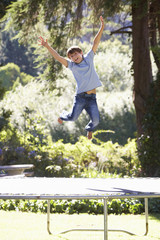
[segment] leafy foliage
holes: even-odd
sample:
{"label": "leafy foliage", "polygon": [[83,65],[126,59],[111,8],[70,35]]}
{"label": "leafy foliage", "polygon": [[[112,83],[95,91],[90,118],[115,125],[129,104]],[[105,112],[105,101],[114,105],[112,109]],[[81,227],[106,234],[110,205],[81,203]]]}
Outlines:
{"label": "leafy foliage", "polygon": [[[116,143],[112,143],[111,141],[105,142],[98,141],[98,144],[93,143],[84,137],[80,137],[79,141],[73,145],[69,143],[65,144],[60,140],[54,143],[46,134],[44,130],[36,125],[34,127],[34,121],[31,128],[27,128],[22,136],[16,129],[4,130],[1,133],[1,156],[0,160],[2,165],[7,164],[32,163],[35,167],[35,176],[64,177],[77,177],[81,176],[85,177],[88,173],[84,169],[88,169],[89,173],[93,173],[101,176],[101,172],[105,177],[105,174],[112,173],[112,174],[116,173],[121,175],[136,176],[140,174],[140,165],[137,157],[135,140],[129,140],[127,144],[123,147]],[[97,141],[97,137],[93,138]]]}
{"label": "leafy foliage", "polygon": [[6,23],[0,24],[1,29],[0,36],[0,43],[1,41],[0,48],[0,54],[1,56],[0,61],[0,65],[3,66],[9,63],[13,63],[19,66],[20,68],[22,70],[20,71],[33,76],[36,76],[40,70],[39,68],[38,71],[35,67],[36,65],[34,62],[37,56],[34,54],[33,53],[34,48],[32,48],[29,46],[25,46],[19,43],[17,39],[13,39],[17,32],[15,30],[11,29],[7,32],[8,31],[4,31],[4,28]]}
{"label": "leafy foliage", "polygon": [[[51,200],[50,203],[50,212],[53,213],[64,213],[71,214],[78,213],[99,214],[103,214],[103,204],[102,200],[89,200],[85,199],[87,200]],[[10,211],[12,210],[16,210],[24,212],[35,212],[35,213],[39,212],[46,213],[47,211],[47,201],[35,200],[29,200],[31,201],[25,200],[0,200],[0,210]],[[118,200],[113,200],[109,202],[108,203],[108,213],[111,214],[111,213],[116,214],[123,214],[123,213],[127,214],[131,213],[132,214],[140,214],[144,212],[144,206],[143,201],[130,199],[116,199]],[[152,208],[150,208],[151,213],[153,208],[154,210],[154,205],[152,202]]]}
{"label": "leafy foliage", "polygon": [[12,2],[17,1],[15,0],[1,0],[0,5],[0,18],[2,18],[5,14],[7,10],[7,8],[11,3]]}
{"label": "leafy foliage", "polygon": [[21,84],[23,85],[28,83],[33,77],[22,72],[21,74],[20,69],[17,65],[16,65],[13,63],[8,63],[8,64],[0,68],[0,87],[3,93],[1,97],[3,97],[4,93],[12,89],[14,90],[19,84]]}

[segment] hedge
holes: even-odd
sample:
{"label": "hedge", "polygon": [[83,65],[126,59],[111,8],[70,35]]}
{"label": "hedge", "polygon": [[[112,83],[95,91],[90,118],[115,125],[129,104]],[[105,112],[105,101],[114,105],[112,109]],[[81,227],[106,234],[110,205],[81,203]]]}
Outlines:
{"label": "hedge", "polygon": [[[85,199],[87,200],[51,200],[50,203],[50,209],[51,213],[63,213],[72,214],[77,213],[77,214],[81,213],[96,214],[103,214],[103,201],[101,200],[91,200]],[[10,211],[13,210],[25,212],[31,212],[38,213],[36,212],[46,213],[47,211],[47,200],[0,200],[0,210]],[[111,201],[108,201],[108,213],[119,214],[125,213],[126,214],[140,214],[144,212],[144,206],[143,201],[134,199],[115,199]]]}

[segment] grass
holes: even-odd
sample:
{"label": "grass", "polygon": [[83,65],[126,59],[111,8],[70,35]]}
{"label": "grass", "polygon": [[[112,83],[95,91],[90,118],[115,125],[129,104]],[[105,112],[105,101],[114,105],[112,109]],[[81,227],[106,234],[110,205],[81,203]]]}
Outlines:
{"label": "grass", "polygon": [[[46,228],[47,220],[47,215],[39,213],[38,214],[32,213],[26,213],[11,211],[10,212],[0,211],[0,240],[68,240],[103,240],[103,232],[72,232],[65,234],[57,234],[60,232],[68,229],[75,228],[103,228],[103,215],[93,215],[83,214],[77,215],[55,214],[51,214],[51,229],[52,235],[49,235]],[[108,222],[109,220],[109,228],[115,228],[124,229],[132,232],[138,234],[138,236],[131,236],[125,233],[117,232],[109,232],[109,240],[156,240],[160,239],[160,214],[153,216],[149,216],[149,232],[147,236],[143,236],[145,229],[145,224],[144,215],[109,215]]]}

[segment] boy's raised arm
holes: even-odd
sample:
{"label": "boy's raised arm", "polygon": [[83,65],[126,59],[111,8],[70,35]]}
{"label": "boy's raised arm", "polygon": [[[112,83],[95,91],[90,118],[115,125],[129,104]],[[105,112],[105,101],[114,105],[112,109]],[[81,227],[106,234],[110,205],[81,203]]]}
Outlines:
{"label": "boy's raised arm", "polygon": [[102,16],[100,16],[101,25],[99,30],[93,41],[93,44],[92,49],[94,53],[95,53],[98,47],[99,43],[100,42],[104,27],[104,21]]}
{"label": "boy's raised arm", "polygon": [[40,36],[38,40],[39,45],[41,45],[47,48],[48,50],[54,58],[66,67],[68,66],[68,63],[66,59],[61,56],[48,44],[47,39],[46,40],[42,39],[44,38]]}

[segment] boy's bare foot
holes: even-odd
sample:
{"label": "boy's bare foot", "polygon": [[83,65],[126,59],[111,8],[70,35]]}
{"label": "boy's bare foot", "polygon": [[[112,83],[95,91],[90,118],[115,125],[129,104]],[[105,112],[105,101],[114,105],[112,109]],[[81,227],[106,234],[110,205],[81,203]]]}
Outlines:
{"label": "boy's bare foot", "polygon": [[58,123],[61,124],[63,123],[63,119],[62,121],[61,118],[58,118]]}
{"label": "boy's bare foot", "polygon": [[92,139],[92,132],[90,131],[88,131],[87,134],[88,139]]}

